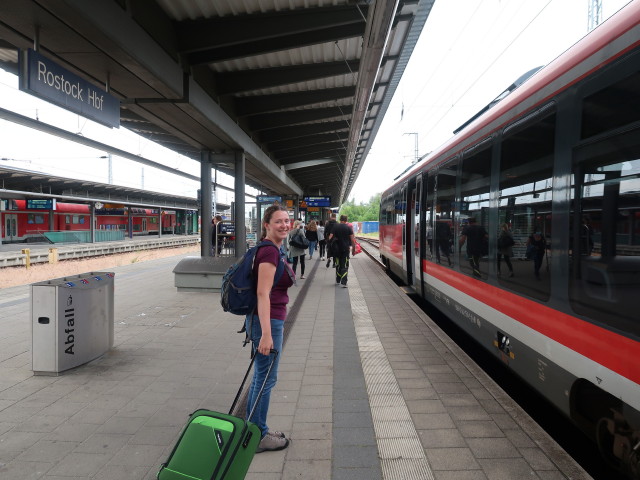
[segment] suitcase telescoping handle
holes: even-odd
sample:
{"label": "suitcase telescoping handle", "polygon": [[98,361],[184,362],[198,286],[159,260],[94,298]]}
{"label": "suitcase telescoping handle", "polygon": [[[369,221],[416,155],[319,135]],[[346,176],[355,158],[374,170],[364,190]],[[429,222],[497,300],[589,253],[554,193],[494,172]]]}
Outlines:
{"label": "suitcase telescoping handle", "polygon": [[[248,416],[247,421],[250,421],[255,411],[257,405],[261,397],[270,373],[278,355],[278,351],[274,349],[270,349],[270,355],[272,359],[267,371],[265,378],[261,386],[260,390]],[[258,351],[256,350],[253,354],[248,368],[245,374],[241,384],[230,409],[229,414],[231,415],[239,399],[241,393],[243,389],[245,383],[248,377],[255,360]]]}

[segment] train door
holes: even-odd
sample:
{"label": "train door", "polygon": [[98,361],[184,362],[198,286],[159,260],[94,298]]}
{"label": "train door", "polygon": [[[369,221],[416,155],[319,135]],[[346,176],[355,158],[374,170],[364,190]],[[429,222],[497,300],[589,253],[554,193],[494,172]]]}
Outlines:
{"label": "train door", "polygon": [[147,233],[147,218],[143,217],[142,220],[142,233]]}
{"label": "train door", "polygon": [[401,193],[402,223],[403,256],[403,270],[406,274],[406,281],[407,285],[413,285],[413,278],[414,252],[413,243],[414,245],[413,212],[415,203],[414,188],[413,184],[403,186]]}
{"label": "train door", "polygon": [[415,187],[411,190],[410,213],[412,232],[412,236],[411,241],[408,246],[408,251],[411,251],[412,260],[413,285],[417,292],[421,292],[423,279],[422,276],[422,268],[421,241],[424,237],[423,233],[424,229],[423,221],[421,221],[422,200],[422,181],[419,175],[415,182]]}
{"label": "train door", "polygon": [[[423,205],[421,209],[424,226],[420,239],[422,246],[421,257],[429,261],[435,261],[436,236],[436,231],[434,223],[434,219],[433,204],[435,192],[435,174],[432,170],[425,178],[422,190],[422,194],[424,199]],[[429,268],[428,262],[425,268]]]}
{"label": "train door", "polygon": [[5,220],[4,222],[5,228],[4,242],[13,242],[18,240],[18,218],[17,214],[4,214]]}

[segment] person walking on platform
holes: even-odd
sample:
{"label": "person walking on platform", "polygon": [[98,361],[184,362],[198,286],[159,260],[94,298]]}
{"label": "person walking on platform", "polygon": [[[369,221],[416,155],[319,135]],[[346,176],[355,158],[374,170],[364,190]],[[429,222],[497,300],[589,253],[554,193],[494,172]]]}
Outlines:
{"label": "person walking on platform", "polygon": [[[332,231],[337,224],[336,219],[336,213],[331,213],[330,220],[326,223],[324,235],[326,240],[327,258],[326,267],[329,268],[332,260],[330,244]],[[333,259],[333,264],[335,268],[335,259]]]}
{"label": "person walking on platform", "polygon": [[547,245],[544,237],[541,231],[537,231],[529,236],[527,242],[527,258],[534,260],[534,274],[537,280],[541,280],[540,271],[546,251]]}
{"label": "person walking on platform", "polygon": [[334,254],[334,261],[336,264],[336,284],[340,284],[342,288],[347,288],[349,261],[349,252],[351,249],[351,254],[355,256],[355,237],[352,228],[347,223],[348,217],[345,215],[340,215],[340,223],[334,226],[330,235],[329,240],[332,245],[331,250]]}
{"label": "person walking on platform", "polygon": [[[257,280],[257,314],[247,315],[245,325],[252,344],[253,353],[257,352],[254,364],[254,373],[249,389],[247,401],[247,417],[255,402],[271,363],[271,350],[277,350],[277,354],[263,391],[251,420],[260,428],[262,437],[255,453],[281,450],[289,446],[289,440],[282,432],[270,431],[267,425],[267,417],[270,401],[270,393],[276,383],[279,362],[282,355],[284,325],[288,301],[288,288],[293,285],[294,274],[280,252],[281,245],[289,232],[289,217],[285,206],[273,205],[266,209],[262,222],[262,239],[271,241],[278,249],[266,247],[258,249],[254,261],[253,273]],[[281,276],[275,286],[274,281],[277,265],[283,261],[286,274]]]}
{"label": "person walking on platform", "polygon": [[461,250],[463,245],[466,243],[467,247],[467,254],[472,270],[473,276],[479,278],[481,277],[480,266],[480,258],[488,253],[488,235],[484,227],[476,223],[476,219],[473,217],[468,218],[468,223],[463,229],[459,241],[459,249]]}
{"label": "person walking on platform", "polygon": [[305,234],[306,237],[309,242],[309,255],[310,255],[309,259],[311,260],[315,251],[316,247],[318,243],[318,228],[316,222],[312,220],[307,226]]}
{"label": "person walking on platform", "polygon": [[497,262],[497,275],[501,277],[501,258],[504,257],[505,262],[509,270],[509,277],[514,277],[514,273],[512,264],[510,258],[513,257],[513,251],[512,247],[515,243],[513,236],[507,223],[503,223],[497,241],[498,245]]}
{"label": "person walking on platform", "polygon": [[289,252],[288,257],[292,259],[292,268],[295,275],[298,263],[300,263],[300,271],[301,269],[300,279],[304,279],[305,267],[305,249],[292,244],[292,238],[297,235],[302,235],[304,238],[304,224],[300,220],[296,220],[293,227],[288,234],[288,244]]}
{"label": "person walking on platform", "polygon": [[212,242],[211,252],[212,256],[219,256],[221,252],[223,244],[223,237],[220,236],[220,224],[222,221],[222,215],[215,215],[212,220],[211,237],[211,244]]}
{"label": "person walking on platform", "polygon": [[320,219],[317,230],[320,260],[321,261],[325,260],[324,259],[326,247],[325,232],[324,221]]}

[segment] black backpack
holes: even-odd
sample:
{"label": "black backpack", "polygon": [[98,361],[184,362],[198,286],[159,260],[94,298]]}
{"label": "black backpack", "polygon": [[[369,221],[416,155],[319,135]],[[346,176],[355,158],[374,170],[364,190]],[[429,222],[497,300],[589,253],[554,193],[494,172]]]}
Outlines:
{"label": "black backpack", "polygon": [[284,272],[285,266],[282,254],[276,245],[272,242],[267,240],[263,240],[246,252],[241,259],[229,268],[223,277],[221,288],[221,304],[225,312],[229,312],[236,315],[246,315],[251,313],[255,310],[257,303],[257,280],[253,274],[254,259],[259,248],[265,246],[269,246],[278,249],[280,261],[277,266],[273,285],[276,285]]}

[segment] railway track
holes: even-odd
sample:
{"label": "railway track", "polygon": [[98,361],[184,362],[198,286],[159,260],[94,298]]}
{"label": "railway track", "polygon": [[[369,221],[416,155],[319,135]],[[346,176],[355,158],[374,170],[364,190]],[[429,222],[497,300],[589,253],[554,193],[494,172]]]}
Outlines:
{"label": "railway track", "polygon": [[386,268],[382,262],[379,255],[379,240],[375,238],[359,236],[355,237],[361,245],[363,252],[368,256],[375,261],[377,265],[384,269]]}
{"label": "railway track", "polygon": [[0,251],[0,267],[25,266],[28,254],[30,264],[43,263],[52,263],[52,250],[55,250],[55,261],[71,260],[153,249],[182,247],[199,244],[201,238],[197,235],[167,235],[162,237],[142,238],[110,242],[65,244],[15,244],[3,246],[4,251]]}

